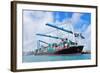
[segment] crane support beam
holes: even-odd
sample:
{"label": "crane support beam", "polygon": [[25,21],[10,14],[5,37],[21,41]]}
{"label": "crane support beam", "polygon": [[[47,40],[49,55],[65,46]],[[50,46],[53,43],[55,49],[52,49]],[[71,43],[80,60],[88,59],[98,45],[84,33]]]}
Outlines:
{"label": "crane support beam", "polygon": [[41,40],[38,41],[46,44],[48,44],[48,43]]}

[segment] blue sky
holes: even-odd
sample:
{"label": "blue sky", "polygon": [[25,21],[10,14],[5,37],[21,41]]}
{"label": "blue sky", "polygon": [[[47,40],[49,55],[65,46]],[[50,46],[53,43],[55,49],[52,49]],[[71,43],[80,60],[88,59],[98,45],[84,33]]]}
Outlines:
{"label": "blue sky", "polygon": [[[86,49],[89,50],[91,47],[91,43],[90,45],[91,39],[91,14],[89,13],[84,13],[68,12],[56,12],[50,11],[52,12],[44,11],[40,11],[28,10],[24,10],[23,13],[23,47],[24,51],[28,51],[33,50],[37,48],[37,40],[41,39],[46,41],[47,42],[56,42],[56,40],[49,38],[36,36],[37,33],[42,33],[44,34],[49,33],[49,35],[53,35],[56,36],[60,35],[61,36],[62,34],[66,34],[65,32],[59,31],[59,35],[58,32],[56,32],[54,28],[49,27],[44,24],[48,23],[53,23],[55,25],[63,27],[69,30],[71,29],[64,25],[67,24],[72,25],[74,29],[75,32],[79,32],[83,34],[85,37],[86,38],[84,44]],[[62,36],[64,37],[67,35]],[[57,41],[59,41],[58,39]]]}
{"label": "blue sky", "polygon": [[[81,28],[86,25],[87,28],[91,23],[91,14],[89,13],[81,13],[82,15],[81,14],[80,18],[77,23],[74,23],[75,27],[74,25],[74,29],[79,29],[82,30],[81,31],[81,32],[85,30],[86,29],[80,29]],[[62,22],[66,19],[71,19],[73,15],[75,12],[53,12],[54,20],[54,22],[59,21],[57,22]],[[77,17],[76,18],[77,20]]]}
{"label": "blue sky", "polygon": [[66,12],[68,13],[64,12],[53,12],[54,20],[55,21],[63,22],[62,21],[64,20],[72,17],[73,12]]}

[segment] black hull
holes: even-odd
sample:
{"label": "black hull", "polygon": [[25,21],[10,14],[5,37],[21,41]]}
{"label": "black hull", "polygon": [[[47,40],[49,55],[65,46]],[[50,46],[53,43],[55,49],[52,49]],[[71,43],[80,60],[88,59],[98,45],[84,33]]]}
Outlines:
{"label": "black hull", "polygon": [[54,54],[73,54],[82,53],[82,51],[84,46],[71,46],[71,47],[60,50],[55,52]]}

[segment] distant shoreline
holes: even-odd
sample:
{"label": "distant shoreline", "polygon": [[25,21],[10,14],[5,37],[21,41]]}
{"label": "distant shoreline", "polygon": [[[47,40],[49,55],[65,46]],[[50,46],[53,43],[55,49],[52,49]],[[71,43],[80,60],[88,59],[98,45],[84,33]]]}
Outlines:
{"label": "distant shoreline", "polygon": [[82,54],[91,54],[91,52],[89,51],[83,51]]}

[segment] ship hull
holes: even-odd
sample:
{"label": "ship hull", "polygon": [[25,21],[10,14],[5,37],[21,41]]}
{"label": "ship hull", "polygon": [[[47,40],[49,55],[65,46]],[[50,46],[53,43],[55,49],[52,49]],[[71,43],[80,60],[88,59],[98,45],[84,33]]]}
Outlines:
{"label": "ship hull", "polygon": [[82,53],[82,51],[84,46],[71,46],[71,47],[60,50],[55,52],[54,54],[73,54]]}
{"label": "ship hull", "polygon": [[72,46],[68,48],[64,48],[58,51],[50,53],[47,52],[43,53],[44,52],[33,54],[36,55],[60,55],[64,54],[62,55],[67,54],[82,54],[83,52],[82,51],[84,46]]}

